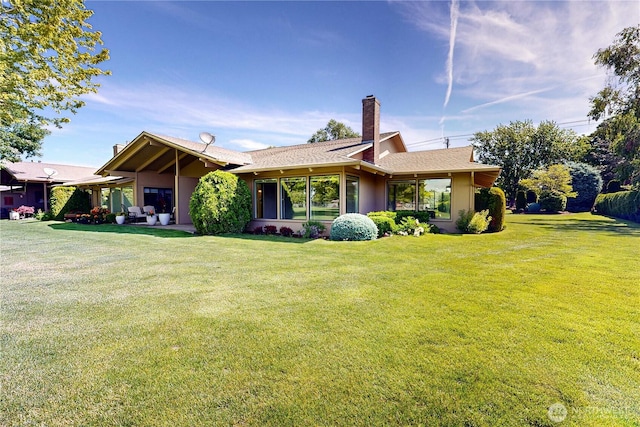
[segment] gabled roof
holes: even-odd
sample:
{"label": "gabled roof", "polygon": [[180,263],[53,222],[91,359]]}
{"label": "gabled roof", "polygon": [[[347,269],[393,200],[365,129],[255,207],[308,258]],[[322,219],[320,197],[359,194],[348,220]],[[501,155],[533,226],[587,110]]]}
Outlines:
{"label": "gabled roof", "polygon": [[240,165],[249,164],[251,161],[251,156],[245,153],[236,151],[213,145],[207,145],[203,143],[162,135],[146,132],[144,133],[156,139],[192,152],[192,153],[215,162]]}
{"label": "gabled roof", "polygon": [[147,168],[158,171],[175,167],[175,153],[172,149],[176,149],[187,156],[186,163],[199,160],[218,164],[222,166],[230,165],[244,165],[252,161],[250,155],[240,152],[220,147],[159,134],[143,131],[133,140],[125,146],[112,158],[96,172],[100,175],[108,174],[112,170],[132,172],[140,170],[141,165]]}
{"label": "gabled roof", "polygon": [[[18,181],[29,182],[63,183],[62,182],[93,178],[99,178],[99,176],[94,174],[96,168],[60,164],[36,162],[9,162],[1,166]],[[56,173],[50,176],[46,172],[51,173],[53,170]],[[45,172],[45,168],[50,169],[49,171]]]}
{"label": "gabled roof", "polygon": [[[362,138],[352,138],[271,148],[247,152],[251,157],[253,163],[233,169],[233,173],[241,173],[280,169],[289,169],[303,167],[314,167],[361,164],[360,160],[353,156],[371,147],[371,143],[362,143]],[[383,140],[395,136],[397,132],[382,133],[379,139]]]}

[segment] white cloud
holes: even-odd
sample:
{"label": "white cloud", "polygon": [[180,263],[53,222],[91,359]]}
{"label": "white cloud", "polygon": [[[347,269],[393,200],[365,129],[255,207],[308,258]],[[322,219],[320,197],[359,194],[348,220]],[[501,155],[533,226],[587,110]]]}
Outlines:
{"label": "white cloud", "polygon": [[[455,61],[451,64],[443,57],[443,71],[453,71],[453,85],[449,110],[454,104],[458,110],[451,113],[483,115],[490,119],[509,117],[514,120],[530,118],[563,120],[571,118],[585,118],[589,108],[589,98],[604,86],[604,70],[598,69],[593,62],[593,55],[598,49],[610,45],[617,33],[627,26],[637,25],[640,14],[640,4],[636,1],[556,1],[550,2],[528,1],[494,2],[461,1],[457,23],[455,46]],[[444,16],[442,2],[413,2],[409,4],[398,2],[398,6],[410,22],[418,28],[445,40],[450,36],[450,20]]]}

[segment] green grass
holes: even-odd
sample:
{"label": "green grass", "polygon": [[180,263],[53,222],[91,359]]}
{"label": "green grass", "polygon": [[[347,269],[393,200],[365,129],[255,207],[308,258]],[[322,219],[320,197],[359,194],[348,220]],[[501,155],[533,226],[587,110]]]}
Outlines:
{"label": "green grass", "polygon": [[[56,426],[344,425],[549,426],[640,426],[640,226],[589,214],[571,215],[508,215],[505,232],[483,235],[429,235],[418,238],[398,236],[371,242],[338,242],[257,236],[199,237],[169,230],[1,220],[0,421],[1,426],[45,425]],[[566,419],[558,425],[548,418],[547,407],[560,402],[568,411]]]}

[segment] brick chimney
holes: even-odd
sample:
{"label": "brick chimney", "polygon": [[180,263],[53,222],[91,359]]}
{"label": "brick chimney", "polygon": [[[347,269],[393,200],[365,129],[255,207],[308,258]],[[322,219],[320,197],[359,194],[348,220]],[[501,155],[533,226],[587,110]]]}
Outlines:
{"label": "brick chimney", "polygon": [[380,121],[380,103],[372,94],[362,100],[363,105],[362,122],[362,143],[365,144],[373,143],[372,147],[363,152],[363,160],[374,164],[379,160],[380,148],[380,133],[379,129]]}

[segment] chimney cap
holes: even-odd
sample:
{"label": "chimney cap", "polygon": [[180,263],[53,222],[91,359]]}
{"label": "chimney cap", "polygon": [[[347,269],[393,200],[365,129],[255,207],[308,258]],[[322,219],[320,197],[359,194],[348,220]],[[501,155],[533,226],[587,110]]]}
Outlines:
{"label": "chimney cap", "polygon": [[372,94],[373,95],[367,95],[366,98],[372,98],[376,97]]}

